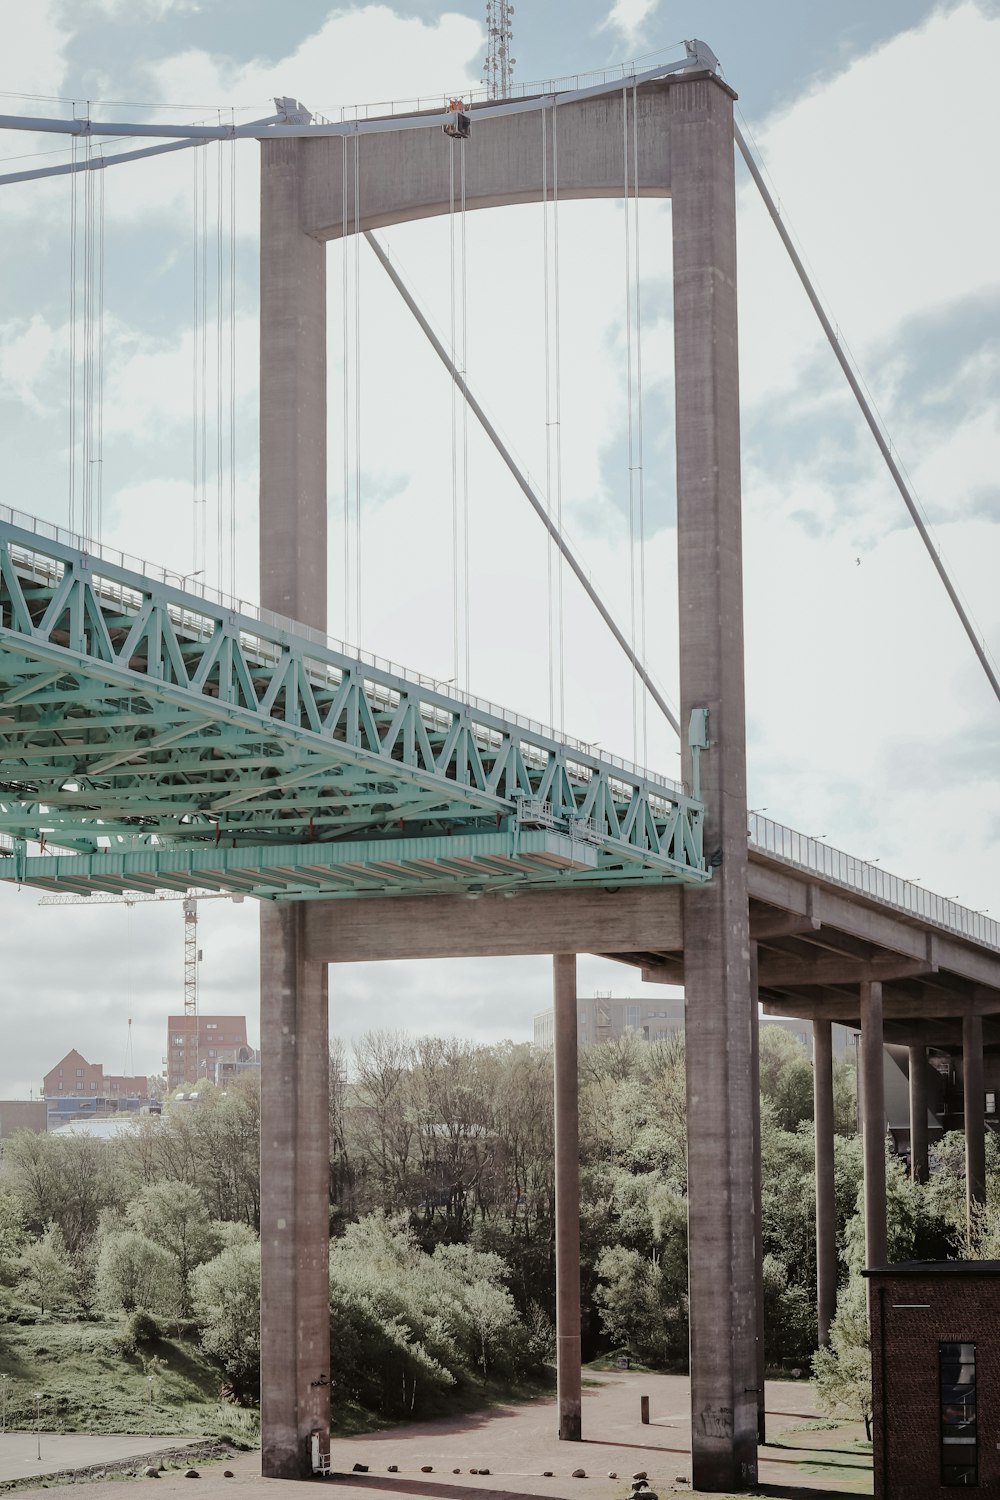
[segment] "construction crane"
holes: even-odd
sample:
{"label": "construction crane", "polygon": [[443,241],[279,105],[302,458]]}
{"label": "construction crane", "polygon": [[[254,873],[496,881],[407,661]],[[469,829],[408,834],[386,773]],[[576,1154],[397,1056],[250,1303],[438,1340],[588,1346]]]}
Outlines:
{"label": "construction crane", "polygon": [[[197,941],[198,921],[197,906],[200,901],[222,899],[242,903],[245,895],[234,892],[209,892],[191,889],[186,892],[143,892],[97,893],[90,895],[65,894],[42,896],[37,905],[45,906],[122,904],[130,907],[142,903],[180,901],[183,905],[184,933],[184,1016],[193,1018],[197,1050],[198,1046],[198,966],[201,956]],[[196,1070],[200,1072],[200,1058],[196,1056]]]}

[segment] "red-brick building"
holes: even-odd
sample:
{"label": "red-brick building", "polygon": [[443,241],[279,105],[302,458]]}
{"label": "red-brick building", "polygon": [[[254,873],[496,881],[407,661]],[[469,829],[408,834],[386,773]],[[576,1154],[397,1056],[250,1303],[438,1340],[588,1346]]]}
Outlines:
{"label": "red-brick building", "polygon": [[74,1048],[63,1057],[59,1063],[45,1075],[41,1090],[47,1100],[62,1097],[84,1097],[116,1100],[131,1098],[148,1099],[148,1079],[144,1076],[116,1075],[105,1074],[102,1064],[89,1062]]}
{"label": "red-brick building", "polygon": [[175,1015],[168,1017],[167,1051],[165,1059],[168,1093],[186,1084],[194,1085],[205,1079],[221,1084],[241,1070],[257,1065],[258,1055],[248,1044],[246,1016]]}
{"label": "red-brick building", "polygon": [[901,1264],[869,1271],[873,1385],[874,1493],[876,1500],[939,1500],[960,1488],[1000,1489],[1000,1261],[952,1261]]}

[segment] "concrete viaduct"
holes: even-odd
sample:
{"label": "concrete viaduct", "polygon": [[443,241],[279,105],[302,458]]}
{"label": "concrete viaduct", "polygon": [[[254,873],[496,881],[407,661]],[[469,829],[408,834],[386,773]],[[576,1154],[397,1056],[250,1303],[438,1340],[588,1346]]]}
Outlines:
{"label": "concrete viaduct", "polygon": [[[748,1488],[756,1478],[760,1389],[756,1024],[758,991],[769,1010],[812,1014],[817,1023],[817,1158],[821,1318],[829,1320],[837,1281],[833,1240],[829,1020],[861,1023],[869,1259],[884,1260],[884,1182],[880,1068],[883,1021],[905,1026],[919,1048],[924,1017],[961,1016],[968,1079],[981,1067],[982,1013],[1000,1009],[1000,954],[888,909],[781,858],[747,852],[733,91],[697,60],[686,72],[588,97],[472,116],[466,155],[468,208],[541,201],[543,170],[539,108],[557,120],[560,197],[622,196],[623,109],[634,105],[638,121],[638,193],[672,198],[681,725],[708,723],[699,763],[711,881],[703,886],[551,892],[512,902],[444,896],[264,905],[261,912],[262,1158],[262,1417],[264,1474],[292,1478],[309,1473],[311,1444],[325,1448],[329,1426],[327,1087],[329,965],[355,960],[546,953],[554,954],[560,1436],[580,1437],[579,1288],[576,1108],[576,953],[599,952],[638,966],[647,978],[684,983],[688,1072],[691,1385],[694,1484],[703,1491]],[[285,138],[262,143],[260,435],[261,605],[322,631],[326,626],[327,576],[326,241],[449,210],[449,148],[439,129],[386,130],[359,138]],[[979,1191],[983,1137],[971,1129],[970,1182]],[[684,738],[683,777],[691,785],[692,748]]]}

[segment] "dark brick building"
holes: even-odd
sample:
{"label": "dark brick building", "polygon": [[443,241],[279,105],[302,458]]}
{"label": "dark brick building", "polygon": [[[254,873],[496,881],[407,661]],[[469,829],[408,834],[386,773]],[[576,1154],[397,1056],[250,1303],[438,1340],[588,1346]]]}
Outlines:
{"label": "dark brick building", "polygon": [[874,1493],[877,1500],[938,1500],[960,1488],[974,1487],[1000,1493],[1000,1261],[952,1261],[903,1264],[867,1271],[871,1291],[874,1451]]}

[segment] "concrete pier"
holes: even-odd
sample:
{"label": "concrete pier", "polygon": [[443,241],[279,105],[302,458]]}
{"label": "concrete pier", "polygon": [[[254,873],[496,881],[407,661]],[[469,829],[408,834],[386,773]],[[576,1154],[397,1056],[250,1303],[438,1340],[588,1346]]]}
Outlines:
{"label": "concrete pier", "polygon": [[816,1231],[818,1340],[821,1347],[828,1345],[830,1324],[836,1312],[837,1290],[837,1264],[832,1053],[832,1029],[830,1021],[813,1020]]}
{"label": "concrete pier", "polygon": [[560,1439],[574,1441],[581,1440],[581,1362],[579,1146],[577,981],[576,954],[556,954],[553,960],[554,994],[554,1050],[555,1173],[557,1385]]}
{"label": "concrete pier", "polygon": [[753,1161],[754,1275],[756,1306],[756,1326],[755,1331],[756,1363],[757,1441],[760,1446],[766,1443],[765,1359],[763,1277],[762,1151],[761,1134],[759,1039],[758,952],[756,942],[750,943],[751,1006],[751,1093],[753,1116]]}
{"label": "concrete pier", "polygon": [[678,81],[669,87],[673,246],[681,723],[684,781],[691,785],[692,760],[686,737],[693,710],[706,710],[708,748],[701,753],[701,791],[706,806],[705,849],[714,874],[710,886],[684,894],[689,1206],[689,1299],[691,1334],[692,1463],[694,1488],[718,1492],[749,1488],[757,1476],[757,1383],[753,1175],[751,1001],[748,902],[735,207],[732,93],[715,77],[697,76]]}
{"label": "concrete pier", "polygon": [[984,1203],[986,1195],[984,1089],[982,1016],[967,1012],[962,1021],[964,1117],[967,1193],[967,1219],[971,1229],[975,1207]]}
{"label": "concrete pier", "polygon": [[864,1185],[866,1260],[869,1267],[885,1266],[887,1258],[885,1159],[886,1118],[884,1097],[882,984],[877,981],[864,981],[861,985],[861,1106],[864,1164]]}
{"label": "concrete pier", "polygon": [[923,1045],[909,1045],[908,1053],[911,1177],[915,1182],[926,1183],[929,1175],[928,1140],[927,1063],[927,1051]]}
{"label": "concrete pier", "polygon": [[[329,1453],[329,1297],[328,1274],[329,1174],[328,1075],[328,987],[326,966],[305,960],[303,906],[270,907],[261,907],[261,1358],[262,1473],[267,1477],[296,1479],[310,1476],[312,1435],[318,1432],[320,1454]],[[324,630],[326,626],[327,533],[326,522],[326,341],[325,246],[301,230],[305,141],[290,139],[262,144],[260,334],[260,598],[264,607]]]}

